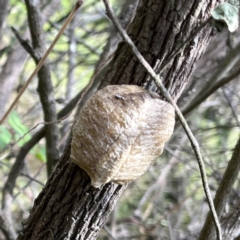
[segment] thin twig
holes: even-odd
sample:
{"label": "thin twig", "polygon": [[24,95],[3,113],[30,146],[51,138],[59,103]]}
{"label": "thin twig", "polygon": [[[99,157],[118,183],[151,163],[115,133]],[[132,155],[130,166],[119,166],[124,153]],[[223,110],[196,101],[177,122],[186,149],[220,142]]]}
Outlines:
{"label": "thin twig", "polygon": [[38,72],[51,51],[62,34],[74,16],[83,3],[83,0],[78,0],[75,6],[70,14],[63,25],[61,29],[58,33],[53,41],[41,59],[33,72],[29,78],[26,82],[22,89],[21,89],[19,93],[6,112],[0,121],[0,125],[2,125],[4,121],[8,116],[26,89],[34,77]]}
{"label": "thin twig", "polygon": [[213,201],[211,196],[206,174],[204,163],[201,155],[198,143],[195,138],[188,125],[180,110],[163,84],[159,77],[148,63],[142,56],[133,42],[119,23],[110,6],[108,0],[103,0],[105,5],[108,16],[112,21],[115,26],[123,38],[127,43],[131,47],[134,54],[142,65],[143,65],[148,72],[150,76],[154,79],[161,92],[166,98],[174,107],[180,121],[190,141],[198,162],[199,167],[203,185],[204,191],[206,195],[210,210],[213,216],[214,221],[216,229],[217,235],[218,240],[222,240],[221,229],[220,225],[215,209]]}
{"label": "thin twig", "polygon": [[112,240],[116,240],[116,239],[112,234],[109,228],[105,225],[104,228],[107,233]]}
{"label": "thin twig", "polygon": [[24,40],[20,35],[17,30],[13,27],[11,27],[11,29],[17,39],[21,45],[32,58],[37,62],[40,60],[40,56],[37,56],[35,51],[33,49],[28,40]]}

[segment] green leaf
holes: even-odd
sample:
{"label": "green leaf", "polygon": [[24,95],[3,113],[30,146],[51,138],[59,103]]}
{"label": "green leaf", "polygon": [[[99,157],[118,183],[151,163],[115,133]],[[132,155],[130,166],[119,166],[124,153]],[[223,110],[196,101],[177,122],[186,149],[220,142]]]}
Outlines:
{"label": "green leaf", "polygon": [[36,150],[36,151],[35,155],[37,159],[44,163],[46,163],[46,151],[45,147],[41,147],[40,149]]}
{"label": "green leaf", "polygon": [[213,23],[214,27],[221,31],[225,24],[227,26],[229,31],[232,32],[234,32],[238,27],[238,7],[232,4],[228,3],[224,3],[222,4],[221,4],[214,9],[212,13],[212,16],[215,21]]}
{"label": "green leaf", "polygon": [[21,139],[18,143],[19,146],[21,146],[32,137],[31,136],[30,134],[25,134],[28,132],[28,128],[23,124],[19,116],[16,111],[13,111],[10,115],[8,122],[10,126],[15,132],[16,134],[15,133],[14,137],[16,141],[21,137],[24,135],[25,135],[23,139]]}
{"label": "green leaf", "polygon": [[19,116],[14,110],[10,115],[9,120],[8,119],[9,124],[13,129],[14,131],[20,135],[21,135],[25,134],[28,130],[28,128],[24,125],[23,125]]}
{"label": "green leaf", "polygon": [[2,126],[0,126],[0,151],[1,151],[10,143],[12,135],[11,134],[7,129],[6,127]]}

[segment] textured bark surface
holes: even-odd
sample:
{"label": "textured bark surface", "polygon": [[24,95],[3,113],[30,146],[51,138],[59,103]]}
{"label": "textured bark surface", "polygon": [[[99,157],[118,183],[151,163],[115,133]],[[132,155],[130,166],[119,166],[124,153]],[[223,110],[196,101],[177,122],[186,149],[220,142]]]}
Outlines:
{"label": "textured bark surface", "polygon": [[99,230],[103,225],[121,193],[125,187],[110,183],[107,184],[100,190],[90,186],[88,175],[75,164],[70,162],[69,161],[71,148],[69,143],[66,148],[63,157],[57,166],[54,172],[49,179],[45,187],[35,201],[34,207],[31,211],[30,216],[27,222],[23,224],[23,231],[17,239],[26,239],[30,240],[43,239],[96,239]]}
{"label": "textured bark surface", "polygon": [[[161,65],[165,63],[169,55],[181,45],[195,30],[198,27],[209,18],[210,13],[218,1],[154,1],[142,0],[136,14],[136,17],[129,27],[128,32],[130,36],[142,54],[149,63],[157,72],[161,69]],[[210,39],[212,29],[208,26],[202,31],[174,58],[161,75],[162,80],[164,84],[168,89],[174,99],[178,98],[189,80],[189,77],[192,72],[195,65],[198,60],[202,55]],[[102,84],[101,87],[111,84],[133,84],[140,85],[150,90],[158,92],[156,84],[148,76],[146,71],[133,55],[126,43],[120,43],[116,53]]]}
{"label": "textured bark surface", "polygon": [[[95,239],[104,222],[114,206],[125,186],[118,185],[111,183],[106,184],[100,191],[90,186],[90,178],[78,167],[69,160],[70,149],[70,145],[68,145],[62,159],[43,190],[36,200],[29,218],[24,225],[23,230],[17,240],[24,239]],[[209,17],[212,10],[219,1],[212,0],[196,1],[189,0],[181,1],[176,1],[142,0],[134,20],[129,28],[129,33],[132,38],[143,55],[156,70],[159,70],[161,63],[167,60],[167,56],[179,46],[194,30],[200,24]],[[183,51],[174,58],[163,73],[162,77],[164,84],[169,90],[174,99],[178,98],[187,82],[196,62],[200,57],[205,49],[209,41],[211,33],[211,27],[207,26],[187,45]],[[157,91],[156,85],[148,77],[146,72],[133,56],[130,49],[125,43],[121,43],[119,46],[102,83],[101,87],[111,84],[134,84],[143,86],[153,91]]]}

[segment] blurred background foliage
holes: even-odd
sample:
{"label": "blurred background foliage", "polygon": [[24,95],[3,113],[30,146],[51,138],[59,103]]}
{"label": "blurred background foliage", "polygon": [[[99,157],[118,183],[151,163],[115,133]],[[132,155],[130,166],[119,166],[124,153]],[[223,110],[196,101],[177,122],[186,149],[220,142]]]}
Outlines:
{"label": "blurred background foliage", "polygon": [[[195,234],[199,232],[206,216],[208,208],[202,186],[197,163],[190,144],[181,127],[177,122],[174,134],[166,146],[163,154],[149,170],[146,174],[130,185],[124,193],[101,233],[98,239],[195,239]],[[106,52],[106,44],[116,35],[105,15],[105,10],[101,1],[87,0],[84,4],[49,56],[49,62],[55,98],[59,111],[88,84],[94,71]],[[191,128],[200,144],[206,166],[209,184],[214,195],[232,153],[234,147],[239,137],[240,91],[239,76],[218,90],[186,116]],[[4,125],[0,126],[0,151],[1,155],[0,166],[1,190],[20,148],[41,126],[27,132],[43,120],[42,111],[37,91],[37,78],[30,85]],[[21,229],[21,222],[28,216],[28,212],[47,179],[45,164],[46,160],[44,138],[30,152],[26,157],[24,169],[21,173],[14,190],[14,200],[12,208],[14,219],[14,225],[17,230]],[[221,63],[229,50],[234,48],[239,42],[239,31],[231,34],[224,30],[212,40],[205,54],[199,62],[188,86],[179,100],[179,104],[182,108],[194,98],[199,89],[206,87],[213,72],[217,72]],[[17,40],[9,27],[13,26],[17,29],[23,38],[30,40],[27,24],[27,13],[24,1],[11,0],[8,7],[7,17],[2,27],[3,33],[0,42],[0,68],[3,72],[4,65],[17,42]],[[76,2],[67,0],[53,1],[38,1],[41,9],[47,46],[49,46]],[[14,75],[15,79],[11,92],[6,92],[7,103],[0,111],[2,115],[34,69],[35,64],[31,57],[25,53],[25,57],[11,71],[19,70]],[[74,119],[74,113],[67,119],[68,125],[68,131],[63,131],[65,121],[59,122],[59,150],[62,151]],[[225,210],[234,208],[240,197],[240,182],[237,181]],[[124,3],[135,5],[137,1],[119,1],[111,1],[116,13],[121,16],[124,12],[122,7]],[[108,53],[109,54],[117,47],[117,39]],[[0,232],[0,240],[4,238]]]}

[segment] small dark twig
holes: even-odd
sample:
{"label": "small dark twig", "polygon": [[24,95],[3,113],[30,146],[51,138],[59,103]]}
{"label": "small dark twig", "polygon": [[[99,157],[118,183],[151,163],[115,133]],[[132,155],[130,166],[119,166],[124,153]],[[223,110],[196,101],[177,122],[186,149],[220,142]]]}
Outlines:
{"label": "small dark twig", "polygon": [[31,43],[27,40],[22,39],[22,38],[18,32],[14,27],[11,27],[11,29],[15,36],[18,40],[21,45],[26,51],[34,60],[35,62],[39,62],[40,58],[40,56],[37,56],[36,53],[30,44]]}

